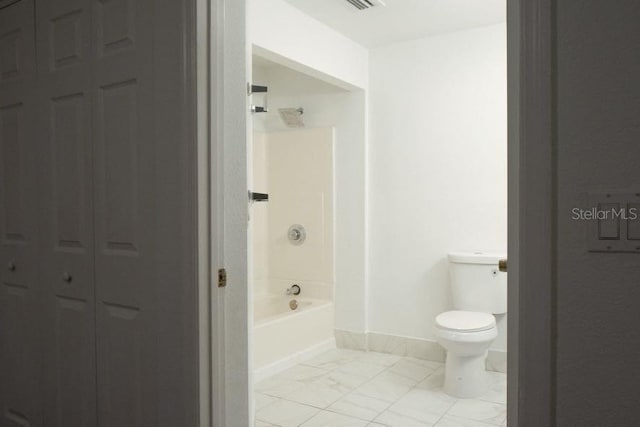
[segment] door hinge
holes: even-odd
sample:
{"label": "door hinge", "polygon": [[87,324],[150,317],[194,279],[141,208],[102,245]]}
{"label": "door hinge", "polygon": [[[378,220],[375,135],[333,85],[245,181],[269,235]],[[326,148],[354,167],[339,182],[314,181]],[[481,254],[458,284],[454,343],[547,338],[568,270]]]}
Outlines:
{"label": "door hinge", "polygon": [[227,273],[225,268],[221,268],[219,269],[218,270],[218,287],[226,287],[227,283]]}

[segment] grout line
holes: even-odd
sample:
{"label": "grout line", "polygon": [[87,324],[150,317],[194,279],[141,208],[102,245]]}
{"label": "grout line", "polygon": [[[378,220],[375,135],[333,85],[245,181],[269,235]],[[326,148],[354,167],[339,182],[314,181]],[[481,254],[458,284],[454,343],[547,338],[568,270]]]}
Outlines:
{"label": "grout line", "polygon": [[[355,361],[385,368],[377,374],[372,377],[368,379],[358,386],[342,395],[342,396],[330,404],[325,410],[336,413],[340,415],[350,416],[359,420],[365,421],[369,423],[374,422],[377,417],[393,405],[397,400],[391,403],[383,410],[377,414],[374,420],[366,420],[361,418],[348,415],[328,409],[331,405],[353,393],[363,386],[380,376],[398,363],[402,359],[400,359],[389,366],[381,365],[362,360],[360,359],[366,356],[364,354],[369,353],[368,351],[362,351],[363,354],[350,361],[346,363],[356,362]],[[379,399],[364,395],[365,397],[378,400],[383,401],[383,399]],[[337,371],[341,366],[337,366],[333,371]],[[341,372],[348,375],[352,375],[356,376],[358,375]]]}
{"label": "grout line", "polygon": [[[413,390],[418,389],[418,384],[419,384],[423,381],[432,376],[437,372],[437,369],[436,369],[422,380],[417,383],[408,391],[395,401],[388,407],[386,409],[376,416],[375,420],[392,406],[407,395]],[[451,408],[457,401],[457,398],[455,403],[454,401],[449,408],[447,410],[438,420],[434,425],[434,427]]]}
{"label": "grout line", "polygon": [[372,423],[373,421],[358,417],[359,416],[349,415],[327,408],[325,411],[352,418],[357,420],[362,421],[369,423]]}
{"label": "grout line", "polygon": [[438,426],[437,425],[449,412],[453,407],[453,406],[460,400],[456,398],[455,400],[449,407],[440,417],[434,424],[434,426]]}
{"label": "grout line", "polygon": [[[435,369],[420,380],[390,371],[397,365],[405,360],[412,361],[414,358],[407,356],[398,356],[398,359],[390,365],[384,365],[366,360],[366,354],[380,352],[357,351],[362,354],[353,357],[343,363],[337,363],[334,367],[329,369],[312,365],[308,365],[303,362],[293,366],[288,369],[292,369],[297,366],[301,366],[318,369],[324,372],[319,377],[309,382],[286,378],[283,379],[301,384],[302,387],[313,383],[333,373],[348,375],[359,377],[359,375],[353,373],[340,371],[345,365],[355,362],[376,366],[383,368],[380,372],[365,380],[357,386],[343,393],[336,399],[323,408],[305,403],[298,402],[284,397],[270,395],[268,392],[261,391],[256,393],[268,396],[277,399],[277,400],[265,406],[261,410],[280,401],[285,401],[315,409],[317,412],[300,424],[308,421],[322,412],[328,412],[366,422],[369,424],[375,423],[385,425],[384,423],[377,421],[379,417],[413,390],[442,391],[441,389],[424,389],[418,386],[427,379],[437,374],[441,366]],[[364,386],[374,381],[386,373],[390,373],[404,379],[415,381],[415,384],[409,387],[409,390],[391,402],[375,415],[373,420],[368,420],[360,417],[330,409],[330,407],[339,401],[355,393],[359,393],[366,398],[376,400],[380,402],[387,402],[386,400],[364,394],[358,391]],[[450,411],[461,399],[454,398],[454,400],[444,413],[440,416],[434,425],[437,425],[445,416],[450,415]],[[487,403],[506,407],[505,404],[479,398],[475,399]],[[477,422],[484,423],[484,420],[475,420],[471,418],[452,416]],[[488,427],[494,424],[486,424]],[[269,422],[262,420],[258,420],[264,422]]]}
{"label": "grout line", "polygon": [[[395,404],[409,393],[409,392],[415,388],[415,384],[414,386],[410,388],[407,392],[403,394],[394,401],[383,410],[377,415],[376,416],[372,422],[377,422],[376,420],[385,412],[387,411]],[[389,369],[394,366],[395,366],[395,364],[388,368]],[[380,424],[382,424],[381,421]]]}

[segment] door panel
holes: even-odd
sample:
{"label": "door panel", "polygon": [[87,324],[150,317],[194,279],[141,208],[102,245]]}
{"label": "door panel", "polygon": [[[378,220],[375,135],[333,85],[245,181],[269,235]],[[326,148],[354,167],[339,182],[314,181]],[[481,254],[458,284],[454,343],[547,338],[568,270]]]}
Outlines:
{"label": "door panel", "polygon": [[188,0],[52,0],[38,2],[35,32],[33,0],[21,0],[0,12],[0,426],[128,426],[196,426],[198,413],[198,314],[197,310],[195,184],[194,92],[190,89],[193,68]]}
{"label": "door panel", "polygon": [[146,0],[95,1],[94,14],[95,99],[93,136],[95,144],[95,225],[98,362],[98,403],[100,410],[100,427],[157,425],[155,321],[154,254],[152,235],[155,220],[153,211],[154,171],[150,160],[153,156],[152,51],[152,5]]}
{"label": "door panel", "polygon": [[104,234],[104,253],[114,256],[139,256],[136,233],[139,219],[139,181],[137,176],[139,156],[138,132],[139,128],[138,117],[138,85],[135,79],[101,87],[98,97],[98,126],[102,132],[96,139],[100,144],[100,152],[102,160],[102,177],[99,198],[104,209],[102,217],[104,221],[102,225]]}
{"label": "door panel", "polygon": [[[195,302],[195,286],[194,277],[183,271],[194,258],[193,246],[185,250],[195,223],[192,218],[180,214],[194,213],[195,206],[181,177],[195,172],[184,156],[187,140],[180,140],[186,122],[182,118],[181,96],[185,90],[175,67],[182,60],[180,40],[175,38],[166,42],[157,38],[159,27],[166,35],[182,27],[181,1],[168,5],[146,0],[116,0],[108,2],[97,2],[94,11],[95,33],[95,99],[93,132],[95,145],[95,223],[98,368],[98,405],[100,409],[100,426],[159,426],[194,425],[197,415],[196,378],[192,376],[197,363],[195,342],[190,335],[197,330]],[[166,65],[158,57],[170,57],[173,62]],[[160,111],[171,111],[170,119],[160,115]],[[169,26],[159,22],[160,16],[169,21]]]}
{"label": "door panel", "polygon": [[36,78],[33,4],[31,0],[24,0],[0,10],[0,363],[0,426],[41,426],[40,396],[39,391],[40,355],[38,327],[40,320],[38,302],[39,295],[36,258],[37,238],[35,216],[36,186],[34,158],[35,138],[33,120],[35,113]]}
{"label": "door panel", "polygon": [[195,194],[196,172],[195,153],[193,107],[188,101],[196,98],[188,91],[189,77],[188,51],[186,2],[173,0],[112,0],[94,2],[94,85],[95,99],[93,108],[95,235],[98,393],[99,423],[101,427],[140,426],[167,427],[196,425],[198,413],[198,388],[196,243]]}
{"label": "door panel", "polygon": [[90,3],[85,0],[55,0],[38,3],[38,57],[40,89],[40,179],[42,183],[41,234],[41,277],[45,315],[44,410],[46,426],[75,427],[96,425],[95,375],[95,304],[92,181],[91,102],[90,29],[91,21]]}

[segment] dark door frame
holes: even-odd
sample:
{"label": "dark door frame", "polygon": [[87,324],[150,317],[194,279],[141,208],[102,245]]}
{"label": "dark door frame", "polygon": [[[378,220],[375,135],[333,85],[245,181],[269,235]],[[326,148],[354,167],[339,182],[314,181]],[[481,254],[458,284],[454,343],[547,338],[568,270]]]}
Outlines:
{"label": "dark door frame", "polygon": [[508,0],[507,26],[508,30],[508,140],[509,188],[508,192],[509,214],[509,295],[508,362],[508,425],[520,427],[555,426],[555,258],[556,227],[554,220],[556,174],[553,111],[554,83],[552,73],[554,58],[553,46],[554,26],[552,0]]}

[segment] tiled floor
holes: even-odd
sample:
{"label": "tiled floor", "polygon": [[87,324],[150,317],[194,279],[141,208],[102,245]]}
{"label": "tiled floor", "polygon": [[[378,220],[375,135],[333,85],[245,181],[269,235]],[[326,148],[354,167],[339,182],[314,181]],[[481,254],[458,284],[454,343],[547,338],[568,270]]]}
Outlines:
{"label": "tiled floor", "polygon": [[386,354],[345,350],[331,350],[319,356],[273,377],[256,384],[256,427],[386,427],[422,427],[426,426],[449,427],[477,427],[506,426],[506,378],[504,374],[490,372],[491,390],[485,395],[476,399],[457,399],[449,396],[442,391],[444,364]]}

